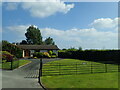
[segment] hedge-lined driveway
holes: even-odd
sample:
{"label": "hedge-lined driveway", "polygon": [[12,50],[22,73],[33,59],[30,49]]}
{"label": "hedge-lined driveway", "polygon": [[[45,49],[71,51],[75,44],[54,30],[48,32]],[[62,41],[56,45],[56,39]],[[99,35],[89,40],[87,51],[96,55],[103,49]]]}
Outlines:
{"label": "hedge-lined driveway", "polygon": [[[40,60],[36,59],[27,59],[31,61],[32,61],[32,62],[22,67],[16,69],[12,71],[4,70],[2,72],[2,87],[5,88],[43,88],[39,85],[38,80],[39,70],[40,64]],[[47,62],[58,60],[60,60],[60,58],[55,58],[57,59],[43,59],[43,64]]]}

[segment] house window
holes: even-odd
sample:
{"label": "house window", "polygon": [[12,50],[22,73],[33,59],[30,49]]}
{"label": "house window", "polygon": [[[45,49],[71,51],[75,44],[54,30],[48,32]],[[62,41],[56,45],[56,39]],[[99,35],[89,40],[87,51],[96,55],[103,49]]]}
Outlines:
{"label": "house window", "polygon": [[30,50],[31,54],[32,53],[36,52],[34,50]]}

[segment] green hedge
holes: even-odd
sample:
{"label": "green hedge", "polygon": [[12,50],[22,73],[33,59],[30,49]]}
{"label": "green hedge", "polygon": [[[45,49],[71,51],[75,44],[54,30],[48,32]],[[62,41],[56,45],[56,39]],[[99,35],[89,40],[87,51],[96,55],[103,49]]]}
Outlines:
{"label": "green hedge", "polygon": [[83,60],[96,61],[113,61],[117,63],[119,63],[120,50],[86,50],[82,51],[84,50],[80,51],[78,50],[76,51],[59,51],[58,53],[58,57],[61,58],[68,58],[79,59]]}

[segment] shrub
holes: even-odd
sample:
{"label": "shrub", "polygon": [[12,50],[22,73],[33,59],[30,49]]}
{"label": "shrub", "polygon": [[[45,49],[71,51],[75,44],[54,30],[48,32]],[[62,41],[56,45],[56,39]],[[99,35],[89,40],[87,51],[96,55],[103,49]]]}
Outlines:
{"label": "shrub", "polygon": [[37,59],[37,57],[34,57],[34,59]]}
{"label": "shrub", "polygon": [[43,55],[44,58],[50,58],[51,57],[49,53],[48,52],[44,52]]}
{"label": "shrub", "polygon": [[49,52],[48,52],[50,56],[54,53],[50,50]]}
{"label": "shrub", "polygon": [[7,41],[3,40],[2,43],[2,50],[4,51],[8,51],[9,52],[18,58],[21,58],[22,56],[22,50],[18,47],[17,46],[12,44]]}
{"label": "shrub", "polygon": [[54,53],[53,51],[52,55],[56,55],[55,51]]}
{"label": "shrub", "polygon": [[33,55],[33,57],[42,58],[43,57],[43,53],[41,52],[35,52]]}
{"label": "shrub", "polygon": [[2,51],[2,60],[6,60],[8,62],[12,61],[15,57],[13,57],[15,56],[10,53],[6,51]]}
{"label": "shrub", "polygon": [[42,58],[42,57],[45,58],[50,58],[51,57],[49,53],[47,52],[35,52],[33,55],[33,57]]}
{"label": "shrub", "polygon": [[55,55],[50,56],[53,58],[54,58],[58,57]]}

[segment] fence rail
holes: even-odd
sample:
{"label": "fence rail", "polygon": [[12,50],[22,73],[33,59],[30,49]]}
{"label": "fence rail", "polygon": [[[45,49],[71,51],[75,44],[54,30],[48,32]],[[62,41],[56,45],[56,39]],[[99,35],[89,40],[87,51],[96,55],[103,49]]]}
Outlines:
{"label": "fence rail", "polygon": [[110,64],[100,64],[88,63],[90,64],[82,63],[83,64],[79,63],[67,64],[55,63],[57,64],[48,63],[50,64],[44,64],[43,67],[42,72],[42,76],[47,76],[62,75],[77,75],[87,73],[101,73],[114,72],[118,72],[118,65]]}

